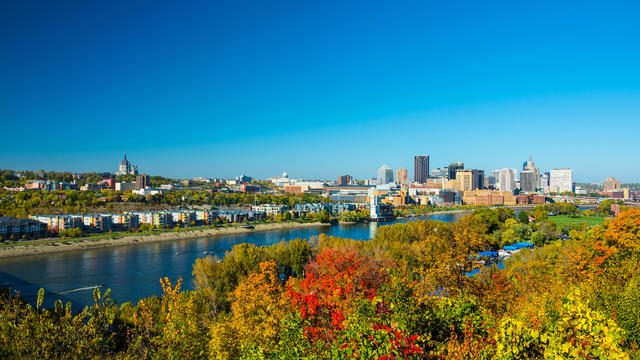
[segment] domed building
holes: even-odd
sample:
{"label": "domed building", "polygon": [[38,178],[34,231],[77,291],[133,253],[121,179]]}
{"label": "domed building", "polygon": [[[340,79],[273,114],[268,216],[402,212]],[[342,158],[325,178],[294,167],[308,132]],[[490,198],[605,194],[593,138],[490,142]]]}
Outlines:
{"label": "domed building", "polygon": [[119,167],[118,172],[117,170],[116,175],[138,175],[138,168],[137,166],[133,166],[127,159],[125,154],[123,159],[120,164]]}
{"label": "domed building", "polygon": [[284,187],[284,185],[290,184],[292,181],[292,179],[289,179],[288,174],[286,171],[284,171],[280,178],[273,178],[269,179],[277,186],[280,187]]}

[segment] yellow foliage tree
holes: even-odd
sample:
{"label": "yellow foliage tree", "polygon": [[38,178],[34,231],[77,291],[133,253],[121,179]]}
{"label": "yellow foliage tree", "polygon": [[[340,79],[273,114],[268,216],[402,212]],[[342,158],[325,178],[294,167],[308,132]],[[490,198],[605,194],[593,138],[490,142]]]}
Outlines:
{"label": "yellow foliage tree", "polygon": [[[233,358],[240,350],[255,347],[269,348],[277,343],[278,335],[282,321],[290,309],[289,301],[284,297],[284,287],[279,278],[278,267],[275,261],[271,260],[260,264],[260,272],[252,274],[240,282],[238,286],[233,293],[235,300],[232,306],[232,315],[226,324],[217,324],[212,327],[211,334],[210,350],[215,358],[220,359]],[[228,342],[232,338],[236,338],[235,342]]]}

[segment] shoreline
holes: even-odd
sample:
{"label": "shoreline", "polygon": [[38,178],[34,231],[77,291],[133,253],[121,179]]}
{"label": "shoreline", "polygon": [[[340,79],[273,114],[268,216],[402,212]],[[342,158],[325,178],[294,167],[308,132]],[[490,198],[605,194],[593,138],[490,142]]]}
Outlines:
{"label": "shoreline", "polygon": [[79,239],[75,240],[71,239],[72,242],[65,244],[68,239],[61,239],[53,244],[30,244],[26,242],[23,244],[15,244],[9,248],[0,247],[0,258],[9,258],[34,255],[39,255],[98,248],[122,246],[156,242],[169,241],[223,235],[267,231],[297,228],[331,226],[329,223],[271,223],[267,224],[260,224],[254,225],[254,229],[247,229],[239,226],[220,228],[199,229],[179,231],[168,231],[152,234],[130,235],[119,237],[88,238],[83,240]]}
{"label": "shoreline", "polygon": [[[330,223],[305,223],[292,222],[288,223],[271,223],[254,225],[254,229],[248,229],[238,226],[219,228],[210,228],[176,231],[162,231],[157,233],[143,234],[127,234],[123,236],[117,233],[107,234],[103,237],[73,239],[53,238],[28,241],[0,246],[0,259],[27,256],[33,256],[90,249],[131,245],[167,241],[171,241],[204,237],[255,232],[280,230],[285,229],[328,226],[334,226]],[[398,216],[397,219],[426,217],[432,215],[458,213],[467,213],[473,211],[465,209],[450,210],[430,212],[425,214]],[[45,245],[36,241],[48,241]],[[341,222],[341,224],[354,224],[349,222]]]}

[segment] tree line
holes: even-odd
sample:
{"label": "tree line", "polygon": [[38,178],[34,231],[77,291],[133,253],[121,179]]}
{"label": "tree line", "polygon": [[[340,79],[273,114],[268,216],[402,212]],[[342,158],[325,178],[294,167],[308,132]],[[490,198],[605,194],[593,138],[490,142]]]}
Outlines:
{"label": "tree line", "polygon": [[0,216],[12,216],[25,219],[28,215],[49,214],[84,213],[100,211],[110,211],[153,210],[161,208],[173,208],[197,206],[227,207],[257,204],[273,204],[286,205],[292,208],[297,204],[325,202],[331,202],[327,198],[314,194],[284,194],[280,195],[272,194],[226,193],[217,191],[197,190],[183,190],[167,191],[163,194],[149,195],[145,196],[134,194],[130,191],[122,192],[111,190],[104,190],[100,192],[71,190],[59,191],[48,191],[44,190],[17,192],[10,192],[0,189]]}

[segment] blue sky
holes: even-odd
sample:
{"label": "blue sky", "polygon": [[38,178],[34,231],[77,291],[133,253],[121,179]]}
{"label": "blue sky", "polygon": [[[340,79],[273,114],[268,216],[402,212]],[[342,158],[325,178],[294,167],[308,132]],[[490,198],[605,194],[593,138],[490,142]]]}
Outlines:
{"label": "blue sky", "polygon": [[177,177],[232,177],[243,173],[256,177],[276,176],[285,170],[294,177],[331,179],[346,172],[360,178],[371,177],[382,164],[408,168],[411,177],[414,154],[430,154],[432,168],[461,160],[470,168],[492,169],[506,167],[520,168],[531,153],[541,169],[573,167],[577,181],[599,181],[611,175],[627,182],[640,182],[638,135],[640,131],[640,32],[637,20],[640,6],[633,2],[461,2],[228,1],[224,2],[112,1],[9,1],[0,3],[0,115],[3,137],[0,147],[0,168],[84,171],[115,171],[124,153],[146,173]]}

